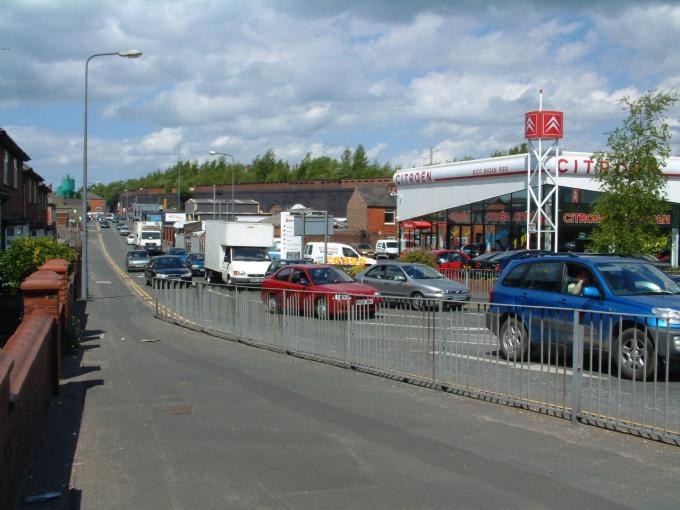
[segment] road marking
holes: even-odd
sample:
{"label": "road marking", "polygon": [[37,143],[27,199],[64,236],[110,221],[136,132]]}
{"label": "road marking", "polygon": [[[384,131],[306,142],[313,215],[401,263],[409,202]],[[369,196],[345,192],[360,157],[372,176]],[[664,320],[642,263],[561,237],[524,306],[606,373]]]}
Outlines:
{"label": "road marking", "polygon": [[109,281],[95,281],[96,284],[110,284],[113,282]]}

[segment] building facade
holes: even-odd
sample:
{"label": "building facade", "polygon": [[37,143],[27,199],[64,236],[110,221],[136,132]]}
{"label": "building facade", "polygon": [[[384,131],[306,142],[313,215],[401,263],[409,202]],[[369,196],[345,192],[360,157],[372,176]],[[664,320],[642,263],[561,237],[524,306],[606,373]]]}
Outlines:
{"label": "building facade", "polygon": [[50,190],[44,183],[42,177],[25,163],[31,159],[12,139],[5,130],[0,129],[0,203],[0,249],[6,249],[16,238],[31,236],[36,237],[48,235],[51,231],[47,216],[48,205],[47,196]]}
{"label": "building facade", "polygon": [[[399,236],[403,247],[417,247],[457,249],[468,243],[482,243],[484,252],[525,247],[527,239],[527,154],[518,155],[400,170],[393,177],[397,190],[397,214],[400,230]],[[558,158],[551,158],[546,164],[557,168],[559,189],[557,209],[558,238],[556,247],[561,251],[583,251],[586,247],[590,233],[601,218],[592,213],[592,205],[599,195],[599,184],[594,177],[595,165],[588,153],[565,152]],[[680,158],[670,158],[663,172],[667,178],[666,192],[672,213],[658,215],[655,219],[676,245],[680,223]],[[551,200],[546,204],[548,210],[553,210],[555,205]]]}

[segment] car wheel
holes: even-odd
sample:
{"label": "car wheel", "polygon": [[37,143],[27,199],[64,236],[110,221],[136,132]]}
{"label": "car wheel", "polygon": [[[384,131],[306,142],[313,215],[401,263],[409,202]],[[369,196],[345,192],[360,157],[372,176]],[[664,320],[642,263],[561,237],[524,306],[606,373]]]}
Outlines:
{"label": "car wheel", "polygon": [[267,294],[265,305],[268,312],[274,314],[279,313],[280,309],[279,303],[277,297],[273,294]]}
{"label": "car wheel", "polygon": [[499,337],[500,353],[503,358],[513,361],[523,360],[528,349],[527,335],[526,331],[521,321],[515,317],[508,317],[501,327]]}
{"label": "car wheel", "polygon": [[620,338],[613,338],[613,347],[614,359],[620,370],[620,374],[625,378],[633,380],[646,380],[653,379],[657,367],[658,357],[653,343],[649,337],[642,331],[636,328],[630,328],[623,331]]}
{"label": "car wheel", "polygon": [[151,286],[151,283],[148,277],[147,279],[145,276],[145,282],[147,286]]}
{"label": "car wheel", "polygon": [[416,292],[411,295],[412,301],[411,300],[412,307],[414,310],[421,311],[425,309],[426,305],[426,303],[424,297],[421,293],[417,292]]}
{"label": "car wheel", "polygon": [[326,297],[320,297],[315,304],[316,317],[322,320],[325,320],[329,318],[328,303]]}
{"label": "car wheel", "polygon": [[206,273],[205,278],[207,283],[209,284],[213,282],[212,276],[212,272],[209,270],[207,270]]}

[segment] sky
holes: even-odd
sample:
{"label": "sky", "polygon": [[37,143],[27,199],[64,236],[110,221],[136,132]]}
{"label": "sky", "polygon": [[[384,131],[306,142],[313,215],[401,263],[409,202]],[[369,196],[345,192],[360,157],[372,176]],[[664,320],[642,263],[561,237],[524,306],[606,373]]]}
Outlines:
{"label": "sky", "polygon": [[[273,148],[277,156],[295,165],[306,155],[339,157],[344,148],[363,144],[370,159],[407,168],[427,163],[431,146],[435,162],[488,155],[523,142],[523,112],[537,109],[539,88],[544,90],[544,108],[565,112],[564,150],[591,151],[606,148],[606,132],[619,126],[626,113],[618,102],[623,96],[635,97],[651,89],[680,89],[680,2],[643,1],[551,1],[261,0],[252,1],[182,0],[0,0],[0,124],[31,158],[30,165],[49,182],[57,185],[68,172],[80,186],[82,173],[85,63],[89,55],[135,49],[143,52],[142,58],[98,57],[89,62],[88,170],[90,183],[123,180],[168,167],[179,159],[205,161],[209,151],[226,152],[245,163]],[[680,106],[670,111],[673,156],[680,154]]]}

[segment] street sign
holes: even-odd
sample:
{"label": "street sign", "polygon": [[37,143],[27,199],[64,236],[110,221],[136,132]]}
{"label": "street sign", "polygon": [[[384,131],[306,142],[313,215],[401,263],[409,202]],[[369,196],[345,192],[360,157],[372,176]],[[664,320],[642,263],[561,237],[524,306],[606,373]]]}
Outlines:
{"label": "street sign", "polygon": [[529,233],[536,233],[537,231],[537,227],[536,223],[529,223],[528,227],[529,231]]}
{"label": "street sign", "polygon": [[[326,219],[323,214],[319,216],[317,211],[316,214],[307,214],[294,217],[294,230],[293,234],[296,236],[314,236],[333,235],[333,217],[329,215]],[[324,223],[326,224],[324,229]]]}

